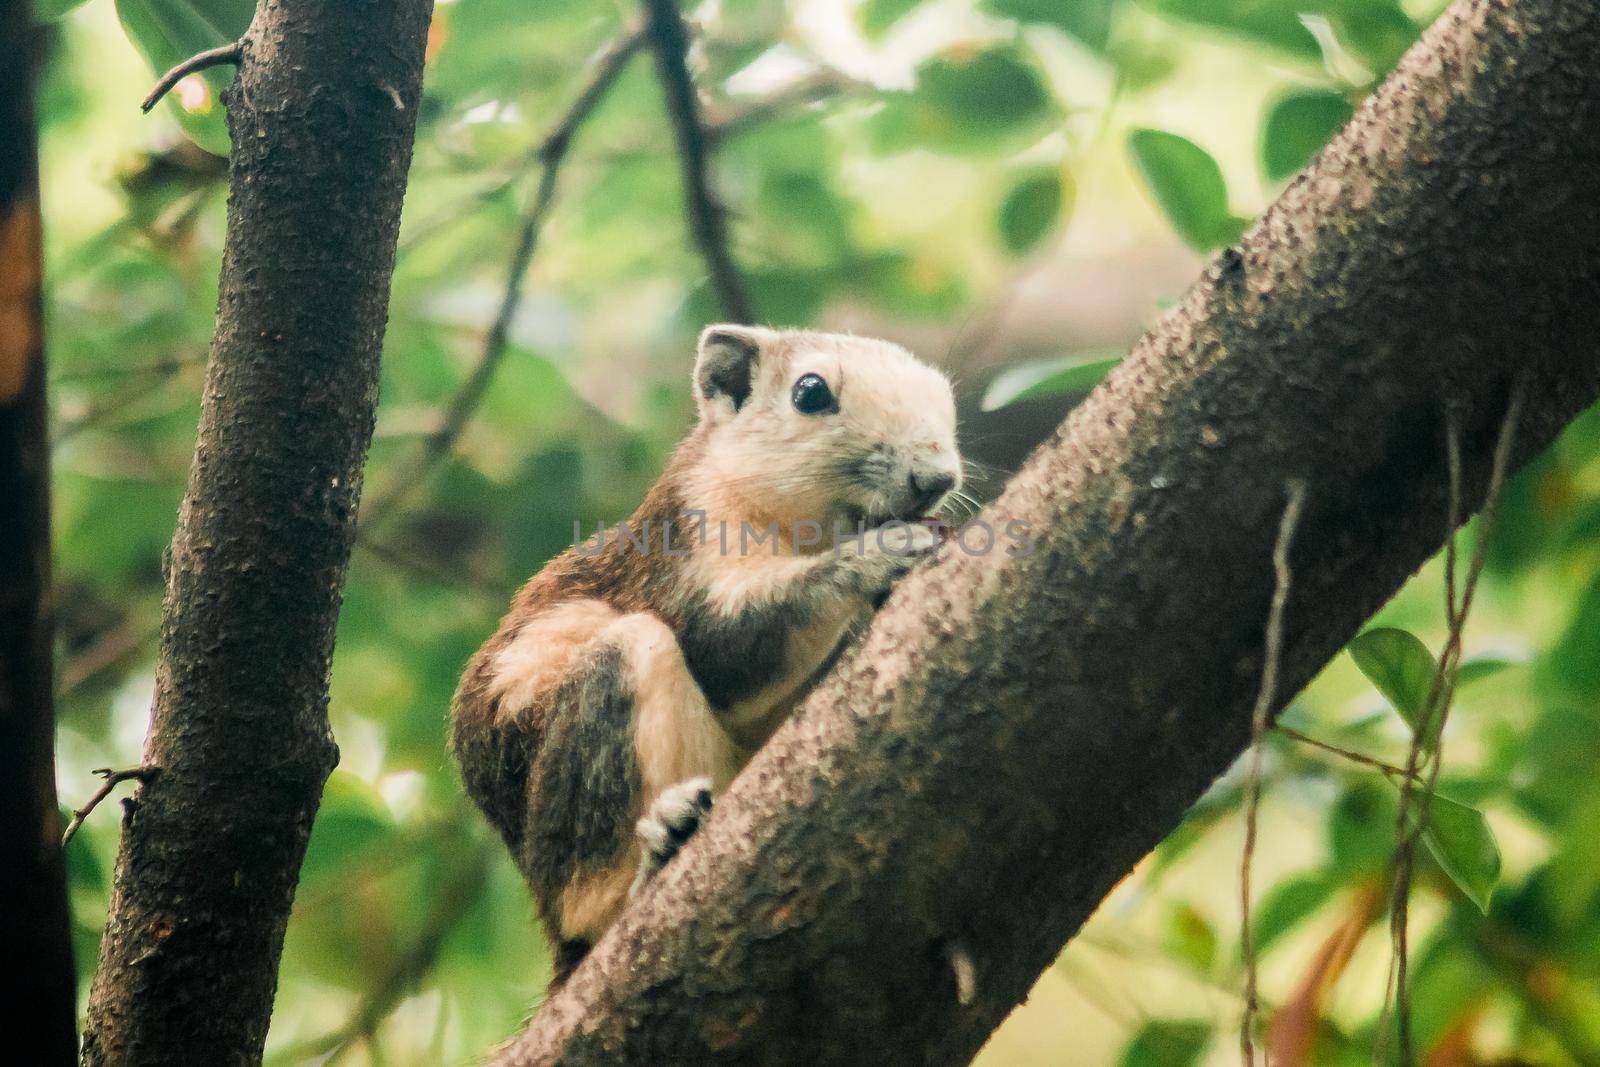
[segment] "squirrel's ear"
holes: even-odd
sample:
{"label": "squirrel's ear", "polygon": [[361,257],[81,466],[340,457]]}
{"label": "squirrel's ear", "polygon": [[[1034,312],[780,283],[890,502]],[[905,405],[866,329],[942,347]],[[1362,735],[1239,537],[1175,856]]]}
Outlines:
{"label": "squirrel's ear", "polygon": [[764,347],[773,337],[772,331],[761,328],[731,324],[720,324],[707,327],[700,336],[694,376],[696,400],[703,418],[717,414],[732,415],[742,408],[751,395],[756,371]]}

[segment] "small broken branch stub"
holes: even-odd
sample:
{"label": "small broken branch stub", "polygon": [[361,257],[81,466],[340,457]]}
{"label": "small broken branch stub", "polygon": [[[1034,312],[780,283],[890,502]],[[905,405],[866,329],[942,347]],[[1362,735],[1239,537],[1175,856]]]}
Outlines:
{"label": "small broken branch stub", "polygon": [[102,786],[91,796],[82,808],[74,811],[73,816],[62,836],[62,847],[66,846],[82,826],[90,814],[108,797],[118,784],[128,780],[138,780],[142,785],[153,781],[160,773],[159,767],[140,767],[114,771],[108,767],[95,769],[92,773],[104,779]]}
{"label": "small broken branch stub", "polygon": [[226,64],[236,65],[241,61],[245,40],[241,39],[201,52],[180,63],[163,75],[141,104],[142,111],[148,114],[170,90],[186,77],[213,67]]}

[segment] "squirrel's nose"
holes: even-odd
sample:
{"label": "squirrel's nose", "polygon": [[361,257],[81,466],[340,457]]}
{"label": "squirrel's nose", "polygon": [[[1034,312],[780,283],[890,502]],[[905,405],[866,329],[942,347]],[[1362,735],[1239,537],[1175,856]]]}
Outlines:
{"label": "squirrel's nose", "polygon": [[910,476],[909,482],[912,495],[916,503],[916,511],[920,514],[925,514],[933,509],[954,486],[956,480],[954,474],[944,471],[913,472]]}

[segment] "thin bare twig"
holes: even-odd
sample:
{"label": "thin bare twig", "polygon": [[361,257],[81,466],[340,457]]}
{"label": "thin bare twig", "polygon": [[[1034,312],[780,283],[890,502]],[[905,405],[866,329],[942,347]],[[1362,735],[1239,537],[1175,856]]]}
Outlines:
{"label": "thin bare twig", "polygon": [[168,376],[189,368],[204,366],[208,357],[202,350],[198,355],[163,358],[146,362],[92,367],[69,368],[57,371],[53,377],[54,381],[63,382],[114,377],[136,377],[150,375]]}
{"label": "thin bare twig", "polygon": [[[869,84],[854,81],[841,72],[829,70],[785,86],[766,95],[736,104],[724,104],[714,113],[706,114],[706,133],[714,148],[784,115],[788,106],[799,107],[851,90],[871,91]],[[402,238],[400,248],[405,252],[449,229],[469,213],[507,193],[540,157],[537,146],[474,190],[462,196],[457,203],[412,226]],[[654,158],[658,153],[659,147],[647,136],[617,148],[603,149],[591,157],[592,162],[607,164],[634,163],[645,157]]]}
{"label": "thin bare twig", "polygon": [[141,103],[143,113],[149,113],[163,97],[185,77],[213,67],[226,64],[237,65],[241,59],[245,40],[241,39],[199,53],[180,63],[161,77],[153,89]]}
{"label": "thin bare twig", "polygon": [[1240,876],[1241,912],[1241,955],[1246,967],[1244,1006],[1240,1031],[1241,1052],[1245,1067],[1254,1065],[1254,1041],[1252,1032],[1259,1007],[1257,967],[1251,925],[1251,876],[1256,838],[1264,753],[1264,738],[1276,696],[1278,671],[1282,651],[1284,618],[1292,577],[1288,554],[1306,497],[1306,483],[1295,478],[1286,484],[1287,497],[1272,555],[1275,585],[1266,623],[1261,681],[1252,716],[1252,744],[1246,794],[1246,828]]}
{"label": "thin bare twig", "polygon": [[[1408,983],[1409,961],[1409,901],[1416,846],[1426,826],[1443,759],[1443,735],[1451,704],[1460,662],[1463,630],[1487,556],[1489,536],[1510,460],[1524,397],[1523,381],[1519,379],[1512,389],[1493,454],[1474,554],[1458,596],[1455,586],[1456,536],[1461,519],[1462,479],[1458,417],[1453,408],[1447,414],[1447,463],[1449,483],[1448,532],[1446,543],[1446,602],[1449,632],[1434,675],[1424,713],[1414,733],[1406,765],[1396,823],[1396,866],[1391,904],[1392,980],[1397,1039],[1402,1067],[1414,1063]],[[1380,1053],[1385,1053],[1389,999],[1387,987],[1378,1036]],[[1422,773],[1425,760],[1429,761],[1419,794],[1414,776]]]}
{"label": "thin bare twig", "polygon": [[648,33],[677,145],[683,179],[685,203],[693,238],[707,264],[711,282],[725,317],[744,324],[755,321],[754,308],[729,248],[725,210],[713,190],[709,174],[711,140],[700,111],[698,95],[687,63],[688,32],[676,0],[644,0]]}
{"label": "thin bare twig", "polygon": [[[1397,840],[1395,879],[1391,890],[1390,933],[1392,947],[1377,1030],[1375,1063],[1387,1059],[1390,1017],[1398,990],[1401,999],[1408,999],[1406,992],[1409,962],[1409,889],[1411,877],[1411,856],[1401,842]],[[1447,505],[1444,550],[1444,576],[1447,626],[1453,636],[1460,620],[1457,608],[1457,534],[1462,512],[1462,469],[1458,412],[1452,405],[1446,412]],[[1411,789],[1427,751],[1425,739],[1432,730],[1433,710],[1449,668],[1449,639],[1431,680],[1421,719],[1416,725],[1408,750],[1406,772],[1399,803],[1397,837],[1402,840],[1406,832],[1404,823],[1410,809]],[[1411,1054],[1406,1022],[1400,1024],[1403,1059]]]}
{"label": "thin bare twig", "polygon": [[[1452,690],[1455,677],[1450,657],[1465,616],[1458,611],[1457,536],[1462,517],[1462,466],[1458,410],[1452,405],[1446,411],[1447,504],[1444,555],[1445,602],[1448,637],[1434,671],[1422,715],[1411,737],[1397,815],[1395,870],[1391,894],[1390,923],[1391,953],[1377,1031],[1376,1057],[1381,1061],[1387,1057],[1390,1013],[1398,1006],[1398,1035],[1403,1063],[1409,1064],[1413,1053],[1409,1029],[1409,906],[1414,854],[1407,842],[1406,821],[1412,810],[1412,791],[1428,753],[1430,735],[1435,748],[1442,742],[1443,718],[1448,712],[1448,697],[1439,716],[1434,713],[1448,679]],[[1436,717],[1440,719],[1437,732],[1433,727]]]}
{"label": "thin bare twig", "polygon": [[1447,508],[1447,521],[1451,524],[1448,532],[1444,564],[1444,578],[1447,624],[1453,631],[1462,617],[1457,604],[1458,593],[1456,535],[1463,507],[1462,502],[1463,465],[1459,429],[1459,410],[1453,406],[1446,412]]}
{"label": "thin bare twig", "polygon": [[59,674],[57,689],[58,696],[65,696],[101,672],[141,649],[159,633],[159,618],[125,616],[120,622],[98,635],[86,648],[65,660]]}
{"label": "thin bare twig", "polygon": [[509,262],[502,298],[475,365],[449,401],[439,427],[426,437],[419,453],[390,482],[387,490],[367,502],[361,530],[373,529],[404,500],[430,470],[454,447],[482,400],[508,348],[509,331],[521,302],[523,285],[557,193],[559,172],[579,128],[595,109],[644,42],[645,32],[635,27],[618,37],[595,59],[591,75],[567,111],[527,158],[542,165],[540,178],[518,232],[518,238]]}
{"label": "thin bare twig", "polygon": [[1392,777],[1404,777],[1407,772],[1402,768],[1362,753],[1335,745],[1280,724],[1274,724],[1271,730],[1310,746],[1340,757],[1345,760],[1372,768]]}
{"label": "thin bare twig", "polygon": [[358,538],[357,544],[382,563],[411,572],[447,587],[464,588],[473,593],[498,601],[504,597],[505,587],[502,581],[496,580],[470,565],[445,564],[441,561],[434,561],[369,532]]}
{"label": "thin bare twig", "polygon": [[603,99],[629,61],[644,43],[647,31],[641,26],[634,26],[627,29],[603,49],[593,60],[590,77],[556,125],[528,155],[527,162],[541,162],[547,167],[558,164],[565,155],[576,132]]}
{"label": "thin bare twig", "polygon": [[96,807],[108,797],[119,783],[129,780],[137,780],[142,784],[152,781],[159,773],[159,767],[140,767],[116,771],[108,767],[95,769],[92,773],[104,779],[102,786],[91,796],[82,808],[75,811],[63,834],[61,843],[63,848],[69,843]]}
{"label": "thin bare twig", "polygon": [[864,84],[835,69],[825,67],[758,97],[707,112],[704,119],[704,132],[708,145],[713,149],[759,125],[796,108],[829,99],[843,93],[862,88]]}
{"label": "thin bare twig", "polygon": [[[61,420],[51,439],[52,446],[57,447],[86,431],[125,426],[167,413],[176,401],[170,397],[161,395],[162,388],[180,379],[181,373],[191,367],[203,366],[203,363],[169,363],[165,368],[141,376],[74,418]],[[152,403],[140,409],[141,404],[148,400]]]}

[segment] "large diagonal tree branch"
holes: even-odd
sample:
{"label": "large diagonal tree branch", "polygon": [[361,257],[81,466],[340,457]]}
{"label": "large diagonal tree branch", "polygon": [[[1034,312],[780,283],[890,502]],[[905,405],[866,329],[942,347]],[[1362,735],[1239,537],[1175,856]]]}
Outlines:
{"label": "large diagonal tree branch", "polygon": [[168,566],[156,692],[143,763],[160,771],[128,806],[109,917],[90,1002],[83,1055],[86,1064],[228,1064],[260,1062],[285,928],[314,813],[337,754],[326,717],[328,669],[376,402],[379,364],[401,207],[416,124],[431,0],[260,0],[225,98],[232,141],[230,203],[218,307],[195,455]]}
{"label": "large diagonal tree branch", "polygon": [[858,649],[746,769],[700,833],[496,1062],[504,1064],[953,1063],[969,1058],[1119,879],[1166,833],[1247,742],[1273,580],[1271,553],[1288,477],[1306,482],[1306,507],[1294,541],[1278,703],[1297,691],[1440,544],[1445,514],[1444,408],[1457,406],[1470,504],[1481,500],[1490,451],[1514,380],[1526,391],[1516,456],[1526,460],[1600,391],[1600,8],[1590,0],[1458,0],[1340,135],[1017,475],[984,518],[1025,522],[1040,539],[1030,555],[948,553],[898,589]]}

